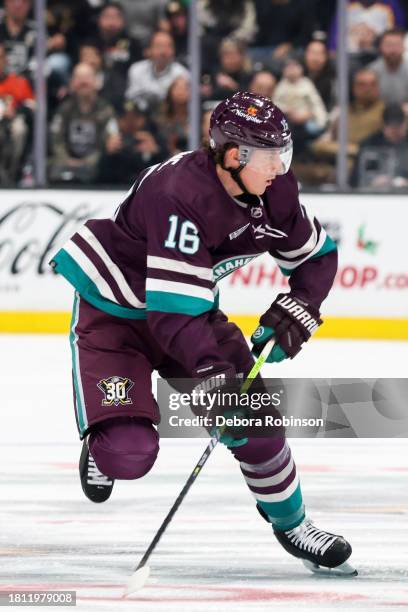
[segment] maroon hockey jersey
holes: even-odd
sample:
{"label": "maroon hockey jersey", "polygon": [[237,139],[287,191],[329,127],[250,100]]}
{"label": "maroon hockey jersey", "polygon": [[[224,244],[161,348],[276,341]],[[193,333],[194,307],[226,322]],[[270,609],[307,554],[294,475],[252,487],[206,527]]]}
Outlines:
{"label": "maroon hockey jersey", "polygon": [[219,362],[218,348],[207,314],[218,307],[218,280],[265,252],[269,252],[289,279],[292,293],[319,308],[331,287],[337,267],[336,246],[316,219],[309,217],[304,206],[299,203],[297,183],[291,172],[277,177],[262,196],[242,196],[233,199],[225,190],[217,175],[215,163],[205,150],[179,154],[167,161],[145,170],[132,187],[112,219],[89,220],[56,254],[50,264],[71,283],[83,298],[101,310],[120,317],[146,320],[161,346],[190,372],[204,364]]}

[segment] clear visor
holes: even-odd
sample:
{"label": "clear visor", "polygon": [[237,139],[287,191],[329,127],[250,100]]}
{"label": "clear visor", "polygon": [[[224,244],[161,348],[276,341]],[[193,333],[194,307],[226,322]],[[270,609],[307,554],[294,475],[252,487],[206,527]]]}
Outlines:
{"label": "clear visor", "polygon": [[244,163],[250,168],[257,172],[267,176],[276,175],[282,175],[287,173],[291,163],[293,151],[293,145],[291,139],[284,147],[267,149],[250,147],[242,145],[239,146],[239,160]]}

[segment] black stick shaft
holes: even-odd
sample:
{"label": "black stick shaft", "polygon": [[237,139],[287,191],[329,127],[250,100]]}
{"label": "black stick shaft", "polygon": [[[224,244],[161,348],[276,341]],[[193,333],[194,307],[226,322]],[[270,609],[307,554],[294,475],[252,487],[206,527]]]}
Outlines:
{"label": "black stick shaft", "polygon": [[[223,430],[218,430],[215,436],[211,438],[209,443],[190,475],[188,479],[160,527],[149,546],[135,570],[136,571],[145,565],[175,513],[203,467],[219,440]],[[274,340],[270,339],[267,343],[255,363],[241,387],[240,393],[245,393],[249,388],[259,372],[274,344]]]}
{"label": "black stick shaft", "polygon": [[203,467],[218,442],[218,437],[213,437],[197,463],[184,486],[167,515],[138,565],[136,571],[145,565],[148,559],[155,548],[161,537],[181,503],[187,493]]}

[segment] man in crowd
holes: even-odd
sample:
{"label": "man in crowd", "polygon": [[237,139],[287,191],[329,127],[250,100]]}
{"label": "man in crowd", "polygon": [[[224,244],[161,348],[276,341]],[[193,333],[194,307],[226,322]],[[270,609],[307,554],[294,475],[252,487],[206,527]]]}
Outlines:
{"label": "man in crowd", "polygon": [[86,183],[92,183],[97,175],[102,150],[105,146],[109,146],[109,141],[118,135],[118,127],[113,109],[103,98],[98,95],[98,85],[94,69],[89,64],[77,64],[74,70],[71,82],[71,96],[64,100],[56,112],[51,127],[51,134],[52,156],[50,160],[50,180],[55,182],[64,181],[76,181]]}
{"label": "man in crowd", "polygon": [[10,72],[30,76],[35,48],[36,28],[34,21],[29,19],[29,14],[32,6],[31,0],[4,0],[5,12],[0,24],[0,42],[5,45],[8,58],[8,65]]}
{"label": "man in crowd", "polygon": [[175,48],[172,36],[168,32],[157,31],[152,36],[146,52],[147,59],[135,63],[130,67],[128,77],[128,85],[126,93],[126,98],[136,103],[143,109],[152,109],[165,99],[169,88],[176,78],[180,76],[189,77],[189,72],[184,66],[175,61]]}
{"label": "man in crowd", "polygon": [[126,25],[126,20],[124,10],[120,3],[111,1],[104,4],[99,13],[97,24],[97,31],[96,35],[92,41],[93,45],[100,49],[103,61],[103,69],[105,76],[105,80],[110,81],[112,77],[115,81],[115,95],[121,98],[122,103],[126,87],[128,70],[133,63],[141,59],[142,55],[139,43],[127,32]]}
{"label": "man in crowd", "polygon": [[408,121],[401,107],[397,104],[391,104],[385,107],[383,118],[383,125],[382,129],[362,142],[356,162],[351,182],[354,186],[379,188],[408,187]]}
{"label": "man in crowd", "polygon": [[30,127],[32,120],[32,111],[34,107],[34,95],[29,81],[25,78],[8,71],[8,61],[5,44],[0,43],[0,185],[8,185],[14,183],[19,177],[19,172],[23,155],[25,150]]}
{"label": "man in crowd", "polygon": [[382,35],[380,43],[380,57],[369,66],[378,76],[381,96],[386,103],[401,104],[408,100],[408,61],[404,57],[404,50],[405,32],[400,29],[393,29],[387,31]]}

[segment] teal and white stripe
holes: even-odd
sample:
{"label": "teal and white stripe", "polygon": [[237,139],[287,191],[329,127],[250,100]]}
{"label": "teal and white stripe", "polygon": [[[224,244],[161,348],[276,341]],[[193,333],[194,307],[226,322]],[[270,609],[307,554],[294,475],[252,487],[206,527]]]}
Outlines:
{"label": "teal and white stripe", "polygon": [[252,478],[245,476],[245,479],[248,485],[252,485],[258,487],[265,487],[270,486],[277,485],[284,481],[291,473],[294,467],[294,462],[292,456],[287,466],[278,474],[271,476],[263,478]]}
{"label": "teal and white stripe", "polygon": [[119,267],[115,264],[99,241],[90,229],[84,224],[77,232],[99,256],[103,261],[107,267],[110,273],[115,280],[125,300],[135,308],[145,308],[146,304],[140,301],[131,289]]}
{"label": "teal and white stripe", "polygon": [[150,311],[171,312],[190,315],[197,316],[212,309],[214,301],[214,295],[211,289],[191,284],[158,279],[146,278],[146,293],[147,309]]}
{"label": "teal and white stripe", "polygon": [[109,314],[123,318],[138,319],[147,319],[146,309],[137,309],[120,305],[117,301],[108,285],[100,275],[93,264],[74,243],[70,242],[54,256],[53,261],[57,272],[65,277],[75,288],[84,299],[97,308]]}
{"label": "teal and white stripe", "polygon": [[[285,530],[296,527],[303,520],[305,513],[300,484],[288,443],[286,442],[278,454],[261,463],[255,464],[240,462],[240,466],[243,471],[243,475],[248,486],[258,505],[268,517],[269,520],[275,528]],[[280,488],[279,485],[285,486],[283,491],[269,491],[273,487]],[[289,479],[294,470],[293,479],[285,485],[285,481]],[[289,458],[288,465],[279,469]],[[256,478],[249,475],[259,476]],[[261,492],[264,487],[265,493]]]}
{"label": "teal and white stripe", "polygon": [[70,331],[70,341],[72,360],[73,377],[75,392],[75,405],[81,438],[88,427],[88,421],[86,411],[83,388],[82,384],[80,367],[78,345],[78,336],[76,332],[76,327],[78,322],[80,298],[78,292],[75,292]]}
{"label": "teal and white stripe", "polygon": [[62,250],[68,253],[89,279],[89,280],[95,284],[101,296],[113,302],[118,303],[111,289],[106,281],[101,276],[98,270],[94,264],[76,244],[70,240],[64,246]]}
{"label": "teal and white stripe", "polygon": [[178,272],[183,274],[195,276],[203,280],[213,281],[213,272],[212,268],[209,268],[193,265],[183,261],[155,256],[147,256],[147,266],[148,268],[164,270],[172,272]]}

